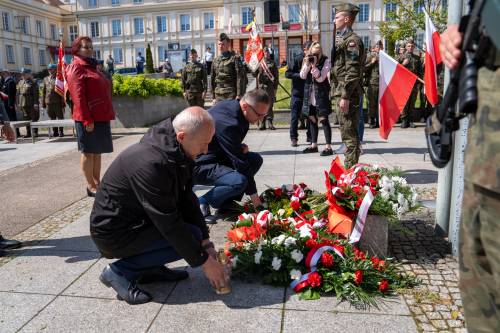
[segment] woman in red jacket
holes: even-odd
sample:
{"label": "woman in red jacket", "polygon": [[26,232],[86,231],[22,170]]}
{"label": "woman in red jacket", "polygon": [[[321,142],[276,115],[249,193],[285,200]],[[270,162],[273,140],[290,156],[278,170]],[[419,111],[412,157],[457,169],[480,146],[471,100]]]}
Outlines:
{"label": "woman in red jacket", "polygon": [[93,197],[100,183],[101,153],[109,153],[113,151],[110,123],[115,117],[112,104],[111,93],[111,83],[101,72],[96,69],[97,60],[92,58],[93,52],[92,40],[88,37],[78,37],[72,44],[72,50],[73,60],[66,70],[66,77],[69,91],[73,105],[73,113],[78,141],[78,149],[82,152],[81,161],[81,167],[87,182],[87,195]]}

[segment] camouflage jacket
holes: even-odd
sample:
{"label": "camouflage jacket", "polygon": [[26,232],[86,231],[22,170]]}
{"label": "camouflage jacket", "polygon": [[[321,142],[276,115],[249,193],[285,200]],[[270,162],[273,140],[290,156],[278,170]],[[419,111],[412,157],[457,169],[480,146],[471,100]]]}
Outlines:
{"label": "camouflage jacket", "polygon": [[365,60],[365,51],[363,43],[359,36],[350,29],[347,29],[341,36],[337,36],[336,47],[336,56],[330,72],[331,84],[331,96],[334,97],[346,99],[350,99],[354,96],[358,96],[361,91],[363,67]]}
{"label": "camouflage jacket", "polygon": [[39,90],[38,85],[35,81],[31,79],[27,80],[21,79],[17,85],[17,92],[18,96],[19,106],[23,108],[31,108],[39,104]]}
{"label": "camouflage jacket", "polygon": [[184,92],[201,93],[207,91],[207,73],[205,67],[199,62],[188,62],[182,71],[182,79],[181,81]]}
{"label": "camouflage jacket", "polygon": [[239,55],[232,51],[228,51],[214,59],[211,69],[211,85],[214,100],[216,95],[233,94],[235,96],[243,96],[246,90],[246,73],[241,59]]}
{"label": "camouflage jacket", "polygon": [[47,107],[45,106],[49,104],[53,104],[62,105],[63,103],[63,97],[56,92],[55,90],[55,86],[56,76],[54,75],[53,77],[49,75],[49,76],[45,77],[43,81],[42,88],[42,103],[43,107]]}
{"label": "camouflage jacket", "polygon": [[[364,68],[364,76],[365,86],[371,85],[375,85],[378,86],[379,84],[379,55],[375,53],[371,53],[367,58]],[[375,58],[376,59],[373,63],[371,60]]]}
{"label": "camouflage jacket", "polygon": [[416,54],[406,52],[405,54],[399,57],[398,62],[402,64],[405,59],[406,59],[410,60],[408,64],[404,66],[419,77],[422,77],[423,73],[422,68],[422,63],[420,57],[419,58]]}
{"label": "camouflage jacket", "polygon": [[262,67],[260,66],[256,73],[257,77],[257,88],[264,89],[268,94],[272,94],[270,97],[274,96],[279,84],[279,75],[278,68],[275,62],[269,59],[264,59],[271,73],[274,77],[274,81],[270,79]]}

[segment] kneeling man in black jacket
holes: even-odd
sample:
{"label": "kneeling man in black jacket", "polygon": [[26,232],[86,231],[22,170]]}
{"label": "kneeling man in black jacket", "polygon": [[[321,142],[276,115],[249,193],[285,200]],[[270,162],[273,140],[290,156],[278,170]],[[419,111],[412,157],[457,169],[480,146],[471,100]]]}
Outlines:
{"label": "kneeling man in black jacket", "polygon": [[117,297],[131,304],[139,304],[148,302],[152,299],[148,293],[138,288],[136,283],[146,283],[158,281],[174,281],[188,278],[187,272],[170,270],[163,265],[184,258],[191,267],[202,266],[205,274],[214,287],[224,286],[228,278],[224,273],[224,268],[215,260],[216,254],[213,244],[209,239],[208,229],[199,208],[199,202],[192,189],[192,178],[194,159],[199,155],[207,152],[208,146],[214,134],[214,121],[208,112],[199,107],[192,107],[183,111],[173,119],[168,119],[152,127],[139,142],[124,150],[111,164],[104,176],[98,190],[90,218],[90,232],[93,240],[104,257],[120,259],[105,267],[100,277],[101,282],[117,292]]}

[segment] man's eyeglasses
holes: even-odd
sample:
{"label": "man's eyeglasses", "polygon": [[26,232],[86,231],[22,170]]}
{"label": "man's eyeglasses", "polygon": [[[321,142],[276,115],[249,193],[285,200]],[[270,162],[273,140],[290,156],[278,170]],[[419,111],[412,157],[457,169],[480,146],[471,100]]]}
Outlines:
{"label": "man's eyeglasses", "polygon": [[268,112],[267,112],[263,114],[259,113],[249,104],[246,105],[253,111],[251,112],[253,112],[259,117],[261,118],[267,116],[268,114]]}
{"label": "man's eyeglasses", "polygon": [[81,46],[81,49],[93,49],[93,46]]}

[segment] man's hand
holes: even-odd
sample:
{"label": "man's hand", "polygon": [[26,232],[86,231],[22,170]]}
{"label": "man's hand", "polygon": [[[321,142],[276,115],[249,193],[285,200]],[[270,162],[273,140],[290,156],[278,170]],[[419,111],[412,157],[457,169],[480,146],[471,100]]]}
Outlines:
{"label": "man's hand", "polygon": [[[217,258],[217,252],[214,247],[213,242],[210,241],[210,239],[206,239],[201,242],[202,247],[204,247],[208,254],[215,259]],[[208,246],[209,245],[211,246]],[[209,247],[206,247],[207,246]]]}
{"label": "man's hand", "polygon": [[349,108],[349,100],[347,99],[341,99],[339,103],[340,111],[343,112],[348,112]]}
{"label": "man's hand", "polygon": [[230,277],[226,276],[224,267],[211,256],[209,256],[206,262],[202,266],[205,275],[211,284],[215,289],[226,286]]}
{"label": "man's hand", "polygon": [[403,66],[405,66],[409,64],[409,60],[406,58],[405,58],[402,63]]}
{"label": "man's hand", "polygon": [[85,126],[85,130],[88,132],[93,132],[94,128],[94,123],[92,123],[90,124]]}
{"label": "man's hand", "polygon": [[241,144],[242,149],[242,153],[245,154],[247,154],[249,152],[249,148],[248,145],[247,145],[244,143]]}
{"label": "man's hand", "polygon": [[441,56],[444,63],[449,69],[456,69],[459,64],[461,57],[461,45],[463,36],[458,30],[458,25],[450,25],[444,32],[441,36],[440,49]]}
{"label": "man's hand", "polygon": [[250,195],[250,197],[252,201],[254,207],[256,208],[262,205],[262,201],[261,201],[259,196],[256,192],[255,194]]}
{"label": "man's hand", "polygon": [[8,122],[3,123],[5,124],[0,124],[0,133],[1,138],[5,139],[6,141],[11,142],[15,140],[15,137],[13,129],[10,126]]}

